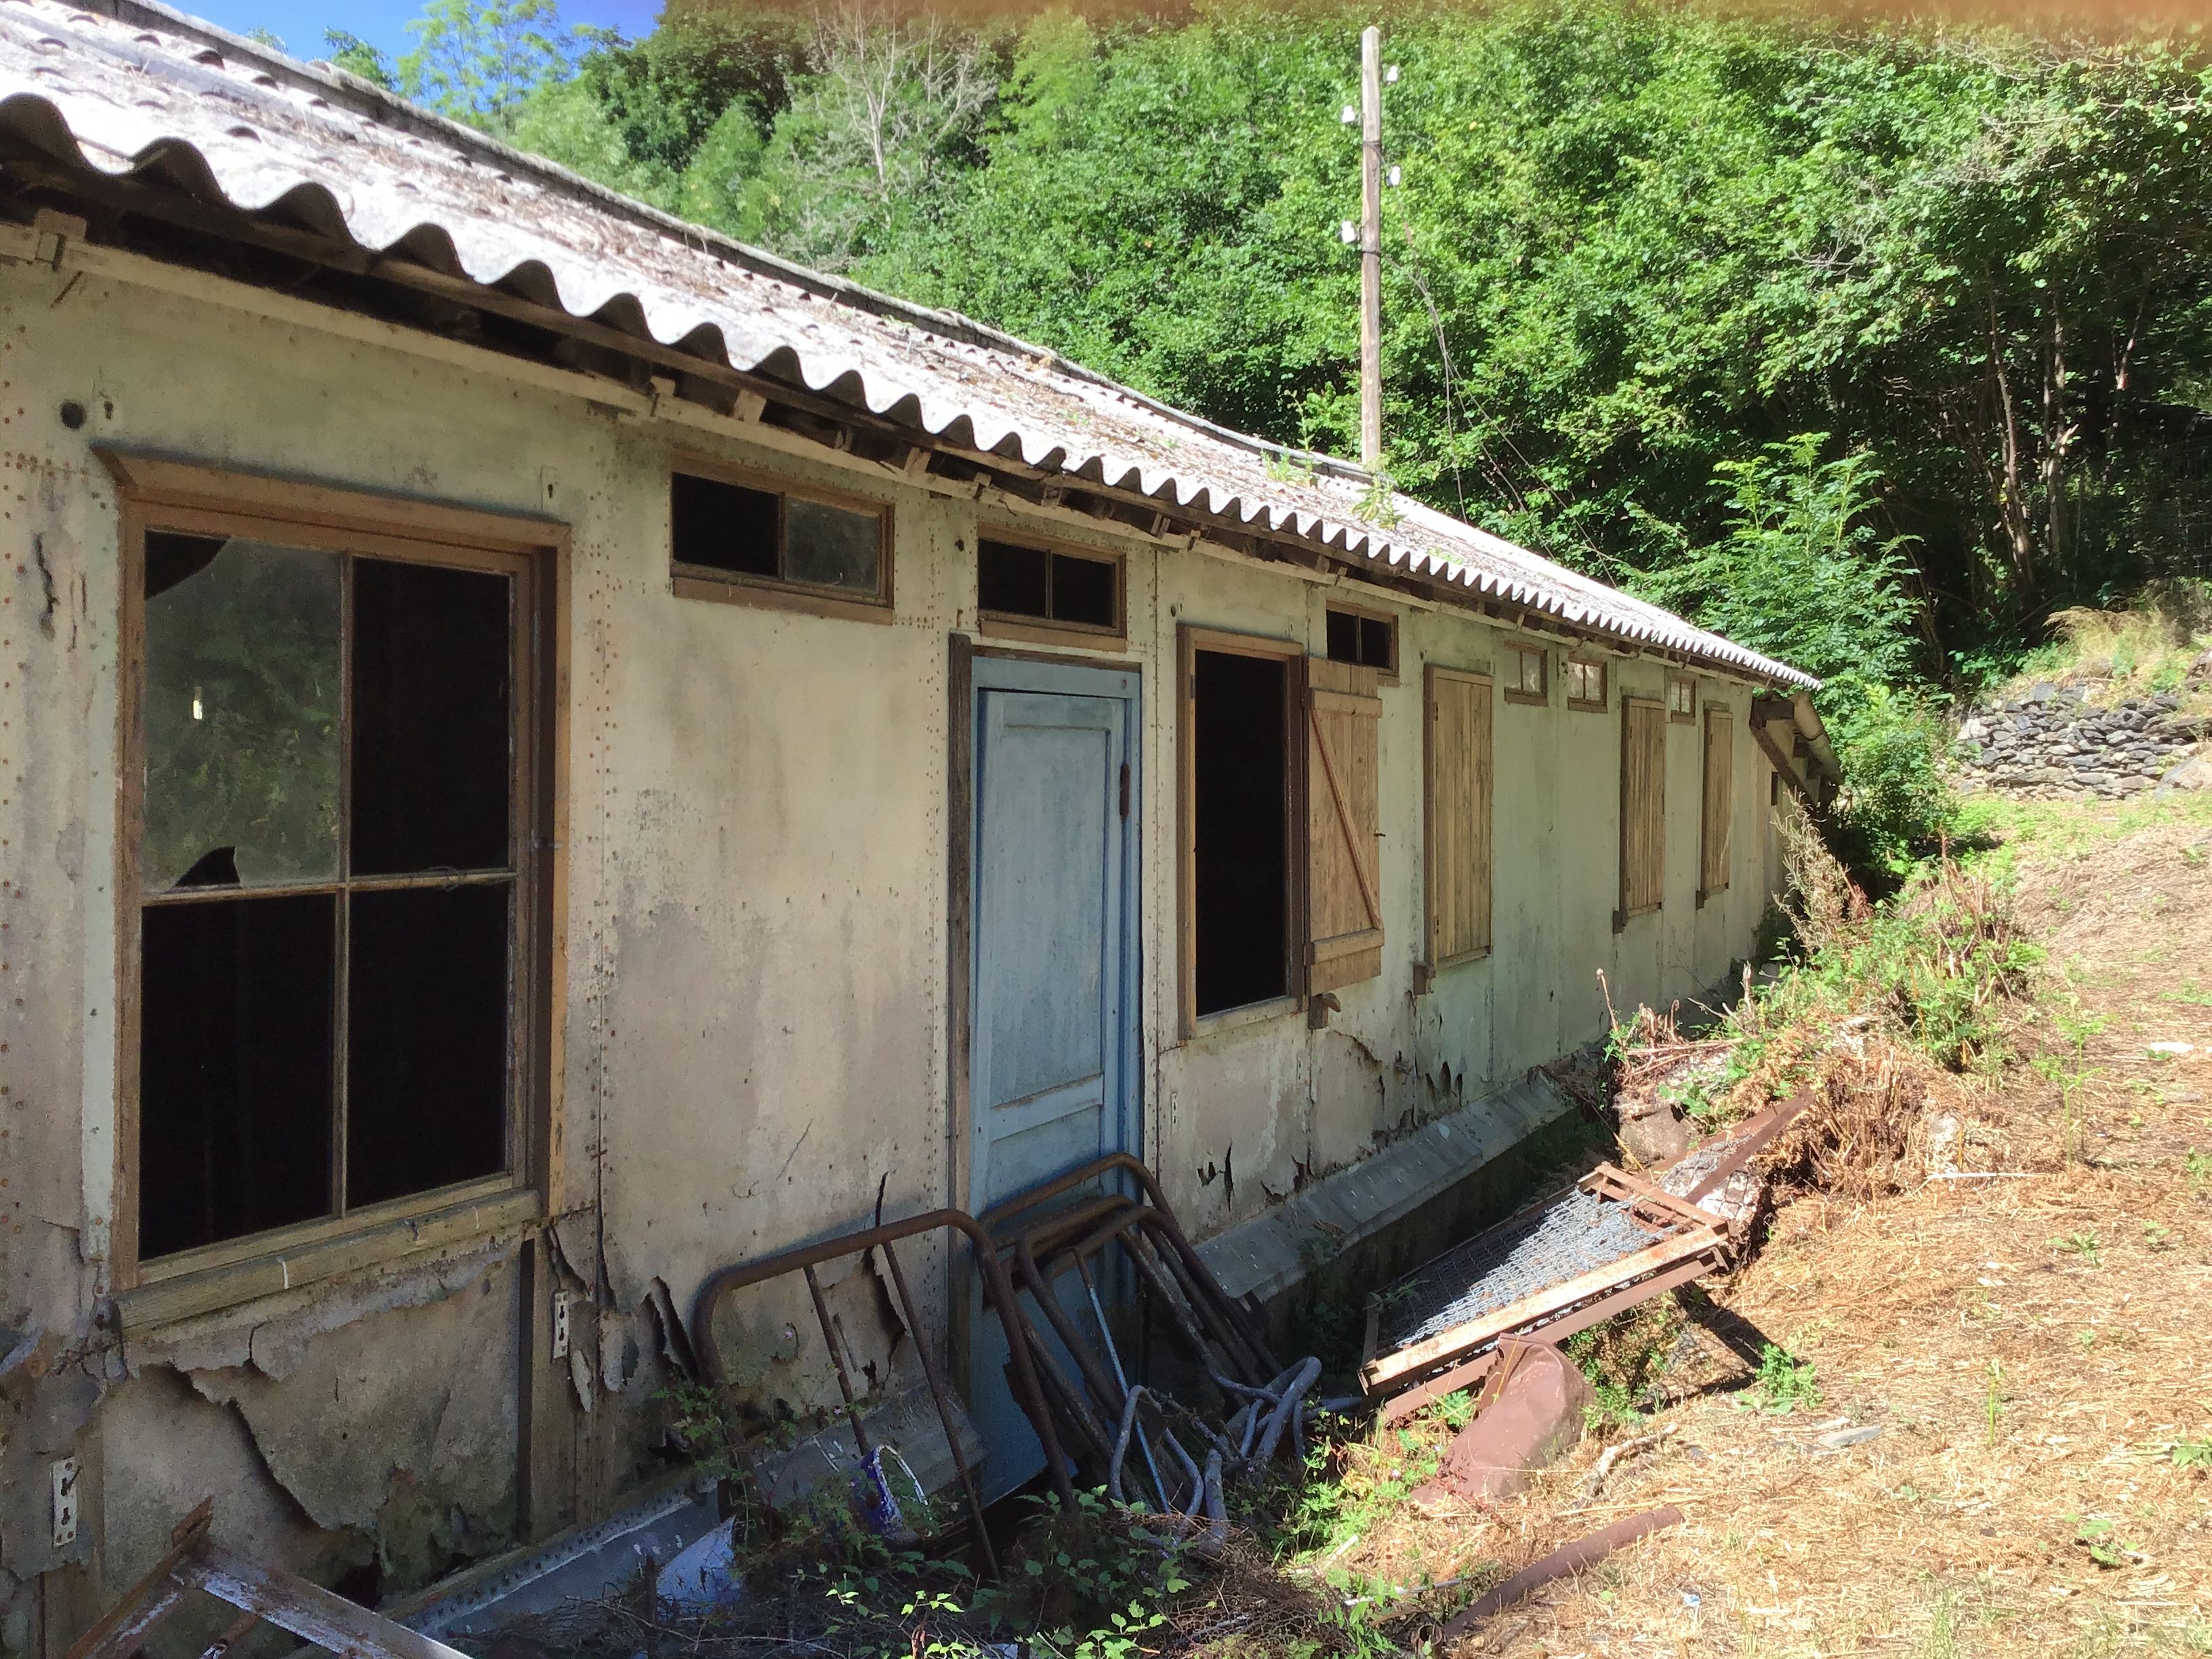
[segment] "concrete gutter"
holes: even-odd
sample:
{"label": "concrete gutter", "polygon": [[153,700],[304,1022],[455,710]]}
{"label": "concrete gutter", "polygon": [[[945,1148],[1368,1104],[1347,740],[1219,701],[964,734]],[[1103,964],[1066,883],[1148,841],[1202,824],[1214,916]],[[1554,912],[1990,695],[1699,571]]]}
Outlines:
{"label": "concrete gutter", "polygon": [[1335,1277],[1352,1261],[1407,1255],[1406,1234],[1418,1231],[1412,1254],[1422,1260],[1449,1243],[1458,1212],[1496,1209],[1498,1196],[1511,1208],[1512,1192],[1476,1191],[1511,1185],[1552,1160],[1546,1152],[1575,1111],[1574,1102],[1545,1073],[1537,1070],[1499,1091],[1429,1123],[1367,1159],[1326,1177],[1284,1202],[1200,1243],[1197,1250],[1231,1297],[1273,1304],[1310,1278]]}

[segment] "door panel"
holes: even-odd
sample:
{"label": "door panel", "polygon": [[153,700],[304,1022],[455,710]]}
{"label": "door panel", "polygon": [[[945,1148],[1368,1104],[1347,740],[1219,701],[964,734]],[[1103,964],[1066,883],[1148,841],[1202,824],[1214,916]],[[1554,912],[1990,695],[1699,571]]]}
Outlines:
{"label": "door panel", "polygon": [[980,1211],[1111,1148],[1118,1140],[1120,1053],[1121,862],[1118,791],[1125,713],[1120,700],[987,689],[979,693],[975,895],[971,1201]]}
{"label": "door panel", "polygon": [[[1133,831],[1121,808],[1135,707],[1135,678],[1116,672],[983,660],[976,665],[974,738],[968,1206],[976,1214],[1065,1171],[1136,1143],[1133,1095]],[[995,1319],[984,1316],[979,1293],[970,1303],[970,1406],[990,1448],[984,1486],[993,1498],[1012,1490],[1043,1468],[1042,1453],[1003,1379],[1007,1346]]]}

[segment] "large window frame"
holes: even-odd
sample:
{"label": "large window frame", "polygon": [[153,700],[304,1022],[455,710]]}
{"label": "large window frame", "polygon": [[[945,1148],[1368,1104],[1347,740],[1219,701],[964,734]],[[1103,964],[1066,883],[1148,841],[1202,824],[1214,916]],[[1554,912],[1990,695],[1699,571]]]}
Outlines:
{"label": "large window frame", "polygon": [[[560,1179],[550,1126],[558,1085],[556,943],[563,923],[557,851],[566,835],[562,687],[568,531],[561,525],[103,450],[120,489],[118,738],[116,1131],[110,1276],[125,1325],[143,1328],[436,1245],[521,1227],[541,1216]],[[500,574],[513,582],[509,816],[508,1015],[503,1171],[143,1261],[138,1250],[143,887],[145,543],[149,532],[246,538],[356,556]],[[303,883],[290,890],[318,892],[437,885],[444,875],[356,878],[342,870],[338,879]]]}
{"label": "large window frame", "polygon": [[[1181,1035],[1186,1041],[1217,1030],[1302,1011],[1306,1007],[1306,779],[1305,647],[1295,641],[1182,623],[1178,629],[1177,708],[1177,973]],[[1284,747],[1285,926],[1282,945],[1286,993],[1257,1001],[1199,1014],[1197,976],[1197,806],[1195,682],[1200,652],[1277,659],[1283,665],[1284,695],[1279,715]]]}

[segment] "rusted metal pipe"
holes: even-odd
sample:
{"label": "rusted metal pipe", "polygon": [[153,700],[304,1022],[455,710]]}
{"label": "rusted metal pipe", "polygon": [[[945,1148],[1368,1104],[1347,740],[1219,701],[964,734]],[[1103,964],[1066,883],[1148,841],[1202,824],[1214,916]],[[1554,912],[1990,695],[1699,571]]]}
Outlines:
{"label": "rusted metal pipe", "polygon": [[967,1237],[991,1309],[998,1313],[1008,1337],[1010,1378],[1013,1392],[1045,1451],[1048,1471],[1065,1504],[1073,1504],[1073,1489],[1052,1415],[1044,1401],[1020,1324],[1021,1316],[992,1238],[975,1218],[957,1209],[944,1208],[792,1249],[750,1263],[733,1264],[708,1276],[693,1299],[693,1340],[711,1382],[726,1387],[728,1376],[713,1328],[713,1314],[722,1298],[736,1291],[807,1267],[927,1232],[950,1227]]}
{"label": "rusted metal pipe", "polygon": [[1650,1534],[1680,1523],[1684,1517],[1679,1510],[1670,1504],[1613,1522],[1545,1556],[1492,1589],[1443,1624],[1440,1648],[1463,1638],[1483,1621],[1552,1581],[1582,1571],[1624,1546]]}
{"label": "rusted metal pipe", "polygon": [[830,1355],[860,1459],[865,1464],[873,1451],[861,1419],[843,1351],[842,1330],[834,1323],[811,1262],[801,1269]]}
{"label": "rusted metal pipe", "polygon": [[991,1576],[997,1577],[1000,1570],[988,1533],[980,1491],[961,1445],[945,1384],[938,1370],[894,1246],[888,1242],[880,1248],[908,1329],[968,1504],[978,1545]]}

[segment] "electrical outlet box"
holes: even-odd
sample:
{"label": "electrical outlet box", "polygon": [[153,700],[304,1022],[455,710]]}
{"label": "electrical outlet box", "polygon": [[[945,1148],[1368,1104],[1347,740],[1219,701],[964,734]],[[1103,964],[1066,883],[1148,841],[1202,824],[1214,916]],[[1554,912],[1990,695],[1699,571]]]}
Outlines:
{"label": "electrical outlet box", "polygon": [[74,1545],[77,1538],[79,1517],[78,1478],[80,1467],[75,1458],[65,1458],[54,1461],[50,1466],[52,1499],[52,1546],[58,1550]]}
{"label": "electrical outlet box", "polygon": [[551,1358],[556,1361],[567,1358],[570,1347],[570,1304],[573,1293],[564,1291],[556,1293],[553,1299],[552,1319]]}

